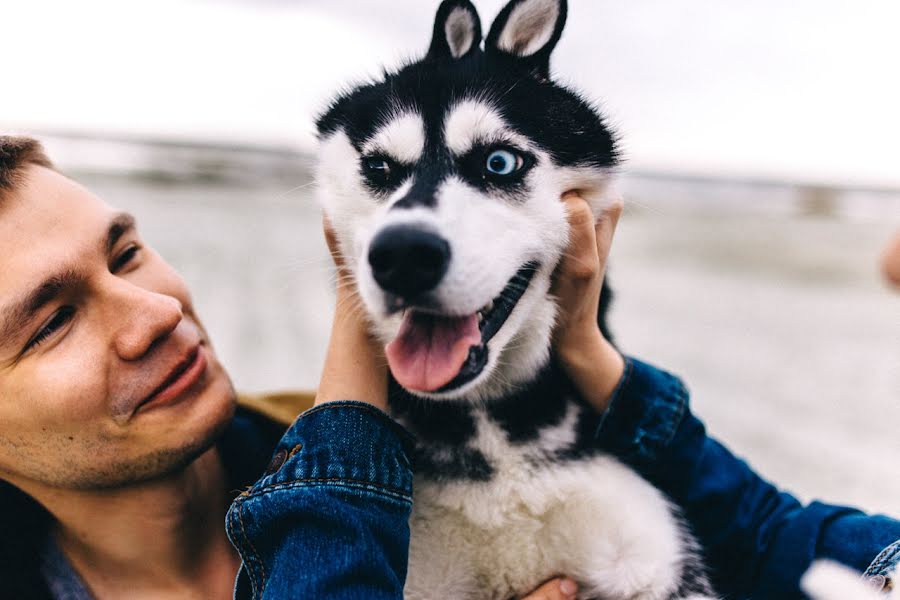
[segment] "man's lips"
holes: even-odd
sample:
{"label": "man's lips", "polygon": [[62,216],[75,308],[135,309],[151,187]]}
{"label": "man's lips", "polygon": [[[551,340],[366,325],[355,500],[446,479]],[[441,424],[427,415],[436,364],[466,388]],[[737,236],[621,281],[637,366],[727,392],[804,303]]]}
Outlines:
{"label": "man's lips", "polygon": [[178,398],[204,375],[207,365],[207,359],[203,346],[198,344],[194,347],[180,360],[176,363],[158,386],[137,406],[136,411],[145,410],[160,405],[170,403]]}

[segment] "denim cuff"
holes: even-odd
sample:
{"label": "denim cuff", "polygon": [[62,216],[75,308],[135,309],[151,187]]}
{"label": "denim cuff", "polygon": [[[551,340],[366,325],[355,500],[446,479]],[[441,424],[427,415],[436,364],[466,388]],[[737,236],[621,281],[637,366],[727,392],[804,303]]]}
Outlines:
{"label": "denim cuff", "polygon": [[864,573],[864,577],[876,584],[877,587],[884,591],[890,590],[899,585],[898,576],[900,576],[900,539],[898,541],[884,549],[875,559]]}
{"label": "denim cuff", "polygon": [[413,447],[413,437],[385,413],[370,404],[354,401],[335,401],[319,405],[302,413],[282,438],[273,455],[265,474],[245,495],[251,495],[261,490],[296,482],[315,485],[342,484],[360,485],[379,488],[410,499],[412,492],[412,475],[409,457]]}
{"label": "denim cuff", "polygon": [[660,453],[672,440],[687,410],[689,394],[681,380],[673,375],[630,357],[624,357],[625,363],[624,373],[614,392],[607,411],[603,414],[596,435],[604,449],[627,460],[655,461]]}

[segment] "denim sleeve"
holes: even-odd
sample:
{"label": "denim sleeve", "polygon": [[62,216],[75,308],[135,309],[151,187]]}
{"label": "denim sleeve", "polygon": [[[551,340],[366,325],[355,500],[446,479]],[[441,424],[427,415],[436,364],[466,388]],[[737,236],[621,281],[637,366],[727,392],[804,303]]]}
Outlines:
{"label": "denim sleeve", "polygon": [[718,591],[728,598],[804,598],[799,589],[799,579],[815,558],[830,558],[863,572],[900,534],[900,522],[884,516],[869,516],[853,508],[816,503],[804,506],[790,494],[781,491],[763,479],[719,442],[707,436],[704,425],[689,411],[687,389],[677,377],[639,361],[626,358],[626,371],[598,428],[598,445],[623,459],[680,505],[705,549]]}
{"label": "denim sleeve", "polygon": [[411,508],[412,476],[408,457],[412,438],[386,414],[368,404],[348,401],[323,404],[304,412],[282,438],[265,475],[232,503],[226,521],[228,535],[243,560],[236,584],[235,599],[342,598],[402,599],[407,565],[409,537],[408,520]]}

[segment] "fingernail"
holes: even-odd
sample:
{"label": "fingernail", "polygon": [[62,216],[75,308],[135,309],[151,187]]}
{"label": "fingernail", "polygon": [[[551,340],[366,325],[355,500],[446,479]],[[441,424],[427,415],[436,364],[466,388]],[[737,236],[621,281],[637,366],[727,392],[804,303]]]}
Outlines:
{"label": "fingernail", "polygon": [[577,584],[573,580],[569,579],[564,579],[559,583],[559,588],[562,593],[568,596],[574,595],[577,591]]}

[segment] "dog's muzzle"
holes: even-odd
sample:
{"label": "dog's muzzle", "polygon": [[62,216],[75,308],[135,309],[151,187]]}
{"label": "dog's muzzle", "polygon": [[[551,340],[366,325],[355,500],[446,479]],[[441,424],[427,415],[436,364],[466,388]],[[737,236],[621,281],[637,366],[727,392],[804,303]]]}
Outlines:
{"label": "dog's muzzle", "polygon": [[470,315],[447,314],[432,294],[447,273],[451,257],[449,241],[427,229],[408,225],[391,225],[379,232],[370,243],[368,258],[373,277],[385,295],[388,312],[405,311],[397,336],[384,348],[393,376],[400,385],[410,390],[432,393],[449,391],[474,380],[482,373],[488,362],[488,342],[501,328],[526,290],[537,267],[533,262],[523,266],[506,285],[501,294]]}

